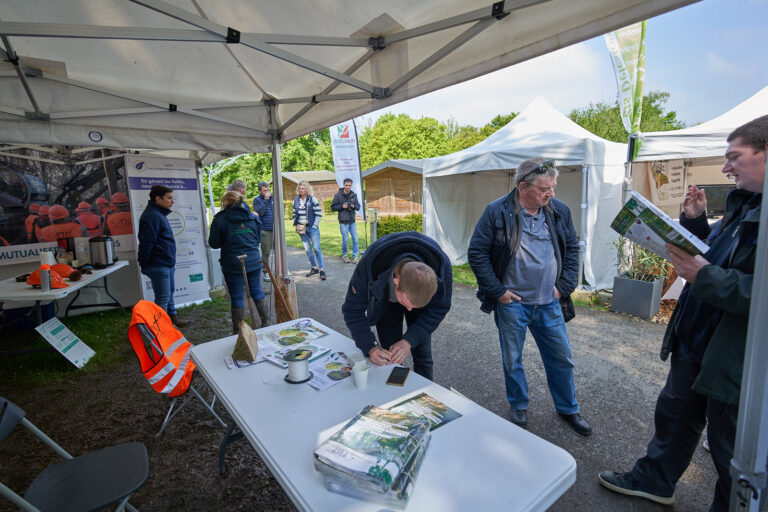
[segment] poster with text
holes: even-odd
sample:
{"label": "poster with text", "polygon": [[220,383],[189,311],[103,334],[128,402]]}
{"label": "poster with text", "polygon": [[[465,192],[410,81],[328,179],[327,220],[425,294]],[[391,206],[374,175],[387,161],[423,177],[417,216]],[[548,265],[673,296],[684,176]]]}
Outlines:
{"label": "poster with text", "polygon": [[686,191],[686,168],[684,160],[671,160],[667,161],[653,161],[647,163],[648,180],[651,192],[651,200],[655,205],[666,207],[682,205]]}
{"label": "poster with text", "polygon": [[365,208],[362,190],[360,162],[356,128],[352,120],[331,127],[330,129],[332,152],[337,184],[341,188],[345,179],[352,179],[352,190],[357,195],[360,206],[356,213],[364,217]]}
{"label": "poster with text", "polygon": [[[204,241],[204,231],[201,200],[195,162],[191,160],[135,155],[125,155],[125,166],[128,177],[128,185],[136,230],[136,247],[138,251],[138,233],[140,217],[146,208],[149,200],[149,190],[156,185],[163,185],[173,190],[174,203],[167,218],[174,233],[176,244],[176,256],[174,302],[177,306],[202,300],[209,298],[207,253]],[[149,278],[142,274],[141,278],[143,297],[147,300],[153,300],[154,296]]]}

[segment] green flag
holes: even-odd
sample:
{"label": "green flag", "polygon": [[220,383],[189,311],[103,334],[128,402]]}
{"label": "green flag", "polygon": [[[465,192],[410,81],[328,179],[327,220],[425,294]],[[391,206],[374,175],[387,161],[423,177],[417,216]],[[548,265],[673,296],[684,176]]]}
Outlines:
{"label": "green flag", "polygon": [[619,96],[619,103],[622,121],[626,131],[630,134],[639,131],[642,111],[643,86],[645,71],[645,46],[646,20],[609,33],[605,35],[606,44],[611,54],[616,77]]}

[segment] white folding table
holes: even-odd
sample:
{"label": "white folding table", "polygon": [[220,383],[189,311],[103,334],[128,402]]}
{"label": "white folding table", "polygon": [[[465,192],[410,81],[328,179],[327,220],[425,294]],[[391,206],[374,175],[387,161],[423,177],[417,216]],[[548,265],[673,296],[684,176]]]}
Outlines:
{"label": "white folding table", "polygon": [[[421,392],[425,392],[461,413],[461,417],[435,430],[407,508],[412,511],[439,510],[443,512],[475,510],[533,511],[548,509],[576,480],[576,464],[571,455],[564,450],[518,427],[475,403],[412,372],[403,387],[385,385],[391,368],[372,366],[366,390],[356,388],[351,377],[324,391],[318,391],[305,384],[289,384],[282,380],[287,371],[269,362],[229,370],[224,359],[232,353],[237,336],[231,336],[192,347],[191,358],[241,430],[299,510],[330,510],[381,511],[384,507],[331,492],[325,488],[321,475],[313,469],[313,450],[368,404],[390,406]],[[346,353],[359,352],[350,339],[315,321],[316,325],[330,333],[315,343]],[[256,334],[295,324],[288,322],[258,330]]]}
{"label": "white folding table", "polygon": [[[16,282],[14,277],[0,281],[0,301],[17,302],[23,302],[36,301],[33,309],[36,313],[37,324],[42,324],[41,302],[46,302],[61,299],[75,292],[76,294],[65,310],[65,317],[67,317],[69,310],[88,307],[117,306],[124,312],[123,307],[117,299],[108,291],[107,276],[129,264],[127,260],[121,260],[104,269],[94,269],[91,274],[84,274],[80,280],[72,282],[66,280],[68,287],[44,291],[32,287],[24,282]],[[86,287],[96,287],[103,288],[112,301],[98,304],[74,304],[78,298],[81,290]],[[103,285],[95,285],[103,279]]]}

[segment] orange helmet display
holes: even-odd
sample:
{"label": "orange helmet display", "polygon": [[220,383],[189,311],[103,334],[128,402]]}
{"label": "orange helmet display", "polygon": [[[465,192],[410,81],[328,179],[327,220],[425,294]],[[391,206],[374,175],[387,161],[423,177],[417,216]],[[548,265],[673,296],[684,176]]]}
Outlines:
{"label": "orange helmet display", "polygon": [[[59,273],[52,269],[50,271],[51,284],[51,288],[64,288],[69,286],[64,280]],[[30,274],[26,282],[28,285],[40,287],[41,283],[40,274],[40,270],[36,270]]]}
{"label": "orange helmet display", "polygon": [[40,208],[41,208],[39,203],[32,203],[29,208],[29,211],[32,212],[39,212]]}
{"label": "orange helmet display", "polygon": [[49,214],[50,207],[47,205],[42,205],[39,210],[39,214],[42,216],[48,216]]}
{"label": "orange helmet display", "polygon": [[64,218],[68,217],[69,213],[67,209],[60,205],[55,205],[50,208],[49,215],[52,220],[64,219]]}

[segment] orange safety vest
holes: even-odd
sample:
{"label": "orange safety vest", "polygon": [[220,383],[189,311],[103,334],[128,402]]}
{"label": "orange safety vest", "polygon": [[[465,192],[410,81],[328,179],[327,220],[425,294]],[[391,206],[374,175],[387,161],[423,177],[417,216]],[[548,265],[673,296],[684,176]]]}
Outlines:
{"label": "orange safety vest", "polygon": [[179,396],[187,391],[190,385],[195,366],[190,359],[189,350],[191,346],[182,333],[174,327],[167,313],[154,303],[141,299],[133,308],[128,334],[130,342],[139,360],[142,373],[156,392],[174,397]]}
{"label": "orange safety vest", "polygon": [[70,219],[66,219],[65,222],[57,223],[55,220],[54,223],[42,228],[40,236],[40,241],[45,242],[54,242],[61,238],[74,238],[87,236],[87,232],[82,225]]}
{"label": "orange safety vest", "polygon": [[31,243],[37,241],[36,234],[36,222],[39,216],[37,213],[31,213],[25,220],[25,226],[27,238],[27,241]]}
{"label": "orange safety vest", "polygon": [[98,216],[94,214],[89,212],[85,212],[78,216],[77,219],[88,231],[88,235],[93,236],[97,236],[101,235],[101,220]]}
{"label": "orange safety vest", "polygon": [[132,223],[131,212],[129,211],[121,212],[123,211],[115,212],[114,211],[107,214],[104,224],[104,233],[114,236],[119,235],[129,234],[133,233],[133,227]]}
{"label": "orange safety vest", "polygon": [[10,246],[6,239],[1,236],[0,237],[0,245],[5,246]]}

